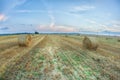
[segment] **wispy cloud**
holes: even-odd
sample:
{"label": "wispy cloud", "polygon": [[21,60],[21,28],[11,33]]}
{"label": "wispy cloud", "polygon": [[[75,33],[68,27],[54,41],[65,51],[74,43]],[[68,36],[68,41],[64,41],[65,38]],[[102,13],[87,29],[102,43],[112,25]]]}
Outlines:
{"label": "wispy cloud", "polygon": [[37,27],[37,30],[43,32],[77,32],[78,30],[77,29],[73,27],[61,26],[55,26],[54,28],[49,26],[41,25]]}
{"label": "wispy cloud", "polygon": [[43,13],[48,11],[42,10],[28,10],[24,9],[22,10],[16,10],[13,12],[18,13]]}
{"label": "wispy cloud", "polygon": [[11,15],[9,13],[17,6],[24,4],[27,0],[12,0],[7,4],[5,4],[6,7],[5,8],[1,13],[3,14],[0,14],[0,22],[1,22],[5,21],[9,18],[7,17]]}
{"label": "wispy cloud", "polygon": [[0,27],[0,30],[8,30],[10,28],[6,27],[2,27],[1,29]]}
{"label": "wispy cloud", "polygon": [[3,14],[0,14],[0,22],[6,21],[8,18],[8,16],[10,16],[9,12],[10,14],[10,10],[11,11],[17,6],[24,4],[27,0],[12,0],[7,4],[5,4],[5,9],[2,11],[0,12]]}
{"label": "wispy cloud", "polygon": [[7,3],[5,10],[2,12],[5,14],[7,14],[13,9],[17,6],[24,4],[27,0],[11,0],[11,3],[10,1],[8,5]]}
{"label": "wispy cloud", "polygon": [[0,14],[0,23],[1,21],[5,21],[9,18],[4,15],[5,14]]}
{"label": "wispy cloud", "polygon": [[83,11],[95,9],[95,6],[81,5],[83,6],[75,6],[73,9],[76,11]]}
{"label": "wispy cloud", "polygon": [[53,28],[55,27],[55,17],[53,16],[53,12],[54,11],[50,10],[49,9],[48,14],[51,20],[50,27]]}
{"label": "wispy cloud", "polygon": [[88,14],[88,12],[89,12],[96,9],[96,7],[91,5],[80,5],[76,6],[73,6],[69,8],[69,13],[76,15],[78,15],[78,16],[82,14]]}
{"label": "wispy cloud", "polygon": [[87,11],[93,10],[97,7],[89,5],[88,5],[82,5],[78,6],[75,6],[71,8],[70,7],[70,12],[73,13],[83,13]]}
{"label": "wispy cloud", "polygon": [[114,31],[115,32],[120,32],[120,20],[115,20],[110,23],[108,24],[112,24],[110,26],[110,29]]}
{"label": "wispy cloud", "polygon": [[109,23],[109,25],[104,25],[106,24],[99,23],[93,20],[86,19],[86,21],[87,21],[93,24],[94,25],[95,24],[97,26],[98,30],[96,31],[107,31],[116,32],[120,32],[120,26],[119,21],[114,21],[114,25],[113,23]]}
{"label": "wispy cloud", "polygon": [[46,8],[46,9],[48,12],[48,16],[49,16],[51,20],[50,27],[53,28],[55,27],[55,17],[53,16],[53,12],[51,8],[50,10],[50,6],[48,6],[47,2],[45,0],[41,0]]}
{"label": "wispy cloud", "polygon": [[111,23],[113,24],[120,25],[120,20],[112,20]]}

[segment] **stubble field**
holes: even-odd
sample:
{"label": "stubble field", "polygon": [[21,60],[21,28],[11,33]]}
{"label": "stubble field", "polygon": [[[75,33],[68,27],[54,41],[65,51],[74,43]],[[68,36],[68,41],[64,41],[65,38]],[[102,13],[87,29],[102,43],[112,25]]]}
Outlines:
{"label": "stubble field", "polygon": [[18,44],[18,36],[20,35],[14,35],[10,36],[0,36],[0,80],[119,80],[120,78],[120,42],[116,39],[118,38],[110,37],[111,38],[103,37],[96,37],[99,42],[99,46],[97,50],[95,51],[91,51],[83,48],[82,44],[83,36],[71,35],[33,35],[32,38],[32,42],[30,46],[28,47],[19,47]]}

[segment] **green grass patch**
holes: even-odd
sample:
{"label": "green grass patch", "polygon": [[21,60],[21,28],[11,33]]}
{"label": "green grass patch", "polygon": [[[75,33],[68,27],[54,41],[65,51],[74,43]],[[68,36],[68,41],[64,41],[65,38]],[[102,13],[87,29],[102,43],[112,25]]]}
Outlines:
{"label": "green grass patch", "polygon": [[61,70],[61,67],[59,66],[56,68],[59,70]]}
{"label": "green grass patch", "polygon": [[45,60],[45,58],[42,54],[39,58],[41,60]]}
{"label": "green grass patch", "polygon": [[67,61],[68,60],[62,53],[61,51],[59,54],[60,58],[61,56],[62,61]]}
{"label": "green grass patch", "polygon": [[70,56],[73,58],[71,59],[74,59],[76,61],[82,61],[82,60],[79,56],[75,55]]}

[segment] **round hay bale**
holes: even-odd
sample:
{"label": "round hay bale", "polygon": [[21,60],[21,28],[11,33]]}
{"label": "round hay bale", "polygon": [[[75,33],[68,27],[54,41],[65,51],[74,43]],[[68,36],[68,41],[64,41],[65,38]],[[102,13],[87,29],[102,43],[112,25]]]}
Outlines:
{"label": "round hay bale", "polygon": [[97,40],[93,37],[89,37],[85,36],[83,40],[83,47],[90,50],[96,50],[98,48],[98,44]]}
{"label": "round hay bale", "polygon": [[119,42],[120,42],[120,39],[116,40]]}
{"label": "round hay bale", "polygon": [[18,37],[18,42],[19,46],[29,46],[32,40],[32,36],[30,35],[22,35]]}

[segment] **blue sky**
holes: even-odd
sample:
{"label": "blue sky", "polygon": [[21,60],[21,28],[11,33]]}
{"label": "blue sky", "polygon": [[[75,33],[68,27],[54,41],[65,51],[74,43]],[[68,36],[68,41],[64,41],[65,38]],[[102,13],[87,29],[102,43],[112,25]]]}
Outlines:
{"label": "blue sky", "polygon": [[105,31],[120,32],[120,0],[0,0],[0,34],[9,33],[29,32],[33,32],[37,31],[42,32],[72,32],[87,31],[98,32]]}

